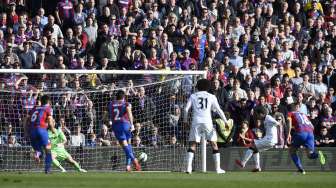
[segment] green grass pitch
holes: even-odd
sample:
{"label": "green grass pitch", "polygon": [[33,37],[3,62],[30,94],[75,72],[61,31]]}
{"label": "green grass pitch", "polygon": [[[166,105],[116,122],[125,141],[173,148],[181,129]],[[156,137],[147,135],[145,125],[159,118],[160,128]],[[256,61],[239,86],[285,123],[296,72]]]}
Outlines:
{"label": "green grass pitch", "polygon": [[295,175],[294,172],[262,172],[258,173],[246,172],[227,172],[226,174],[204,173],[199,173],[187,174],[174,172],[170,173],[139,172],[129,173],[120,172],[102,173],[88,172],[90,173],[54,173],[46,175],[42,173],[32,173],[26,172],[22,173],[8,172],[0,172],[0,188],[64,188],[97,188],[101,187],[106,188],[110,187],[117,188],[117,187],[124,188],[170,188],[211,188],[216,187],[225,188],[240,187],[245,188],[280,187],[291,188],[289,187],[302,188],[334,188],[336,184],[336,172],[309,172],[305,175]]}

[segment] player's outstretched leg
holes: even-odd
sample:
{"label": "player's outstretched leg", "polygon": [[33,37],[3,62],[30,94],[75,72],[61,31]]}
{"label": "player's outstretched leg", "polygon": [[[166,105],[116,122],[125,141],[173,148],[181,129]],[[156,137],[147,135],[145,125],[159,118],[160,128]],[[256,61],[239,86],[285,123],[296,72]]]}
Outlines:
{"label": "player's outstretched leg", "polygon": [[79,164],[70,156],[68,156],[67,161],[73,165],[78,172],[88,172],[86,170],[81,168]]}
{"label": "player's outstretched leg", "polygon": [[126,167],[126,171],[130,171],[130,165],[128,165],[129,160],[130,162],[131,160],[134,165],[136,170],[137,171],[141,171],[141,167],[138,161],[135,157],[133,153],[133,151],[131,145],[128,144],[126,140],[124,140],[119,142],[123,149],[125,153],[126,157],[126,162],[127,166]]}
{"label": "player's outstretched leg", "polygon": [[65,170],[57,159],[53,157],[52,162],[53,164],[61,170],[61,172],[66,172],[66,170]]}
{"label": "player's outstretched leg", "polygon": [[304,174],[305,174],[305,172],[301,163],[301,161],[298,155],[297,154],[297,148],[296,148],[293,146],[291,146],[289,150],[292,160],[297,168],[299,173]]}
{"label": "player's outstretched leg", "polygon": [[308,133],[307,137],[306,142],[304,145],[306,148],[308,156],[306,156],[310,159],[316,159],[318,158],[322,166],[323,165],[325,164],[325,159],[324,155],[322,151],[317,151],[315,147],[315,141],[313,133]]}
{"label": "player's outstretched leg", "polygon": [[253,156],[255,163],[255,168],[251,171],[254,172],[260,172],[261,171],[260,164],[260,154],[261,153],[257,152],[253,154]]}
{"label": "player's outstretched leg", "polygon": [[235,163],[242,168],[244,168],[249,159],[252,157],[253,153],[255,153],[254,149],[252,148],[248,148],[250,149],[246,150],[245,154],[242,160],[235,160]]}

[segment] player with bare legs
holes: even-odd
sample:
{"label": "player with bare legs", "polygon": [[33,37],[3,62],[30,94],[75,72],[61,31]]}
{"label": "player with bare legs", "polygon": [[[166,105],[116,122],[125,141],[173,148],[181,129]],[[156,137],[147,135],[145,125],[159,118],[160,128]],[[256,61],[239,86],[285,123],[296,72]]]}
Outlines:
{"label": "player with bare legs", "polygon": [[225,173],[225,170],[220,168],[220,155],[217,144],[217,134],[212,122],[211,113],[212,111],[217,112],[223,121],[227,124],[227,120],[224,114],[219,105],[216,97],[208,92],[210,86],[210,82],[206,79],[202,79],[197,82],[196,87],[198,91],[190,96],[190,97],[185,108],[184,119],[184,123],[187,124],[188,114],[189,111],[192,107],[192,121],[189,136],[190,146],[187,152],[186,160],[187,162],[187,166],[186,173],[192,174],[192,163],[197,143],[200,143],[201,136],[205,136],[205,137],[211,144],[213,151],[213,157],[215,165],[216,171],[219,174]]}
{"label": "player with bare legs", "polygon": [[254,115],[256,120],[257,119],[263,121],[266,133],[264,137],[258,140],[254,140],[252,146],[246,151],[244,156],[242,160],[237,160],[235,161],[237,165],[243,168],[244,168],[249,159],[253,156],[255,163],[255,168],[251,171],[255,172],[259,172],[261,171],[260,162],[260,152],[263,151],[273,148],[275,144],[276,144],[278,139],[277,132],[277,127],[280,123],[275,120],[272,116],[268,115],[267,114],[267,110],[263,107],[259,107],[254,110]]}

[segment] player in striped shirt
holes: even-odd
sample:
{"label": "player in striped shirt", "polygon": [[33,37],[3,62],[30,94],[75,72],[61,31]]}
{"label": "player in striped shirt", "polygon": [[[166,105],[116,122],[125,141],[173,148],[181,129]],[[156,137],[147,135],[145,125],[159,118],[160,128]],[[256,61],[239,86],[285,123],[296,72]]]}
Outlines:
{"label": "player in striped shirt", "polygon": [[123,149],[125,153],[126,157],[126,171],[131,171],[131,162],[134,164],[136,171],[141,171],[141,167],[137,159],[135,158],[132,147],[129,141],[131,138],[131,133],[134,129],[133,122],[133,117],[132,113],[131,106],[128,102],[125,101],[125,92],[121,90],[119,90],[116,95],[116,100],[112,101],[108,104],[108,113],[109,121],[112,122],[112,129],[116,137]]}
{"label": "player in striped shirt", "polygon": [[317,152],[315,145],[314,132],[313,134],[314,128],[314,127],[310,120],[309,120],[307,116],[299,111],[300,107],[300,103],[295,103],[292,107],[293,111],[289,113],[288,112],[289,130],[293,129],[294,131],[293,137],[290,133],[287,140],[288,142],[292,141],[291,144],[289,151],[292,159],[294,163],[297,168],[299,173],[304,174],[305,174],[305,170],[304,170],[299,157],[297,154],[297,150],[302,146],[306,147],[307,153],[307,157],[310,159],[315,159],[319,158],[321,164],[324,165],[325,163],[325,159],[323,153],[320,151]]}
{"label": "player in striped shirt", "polygon": [[52,161],[51,150],[51,146],[50,141],[48,137],[48,133],[47,129],[49,126],[49,128],[54,134],[56,131],[54,125],[53,112],[50,103],[49,96],[45,95],[41,97],[41,105],[38,105],[33,108],[30,113],[28,120],[30,120],[30,137],[32,146],[35,152],[34,158],[39,162],[43,151],[44,149],[45,155],[45,173],[49,173],[50,171]]}

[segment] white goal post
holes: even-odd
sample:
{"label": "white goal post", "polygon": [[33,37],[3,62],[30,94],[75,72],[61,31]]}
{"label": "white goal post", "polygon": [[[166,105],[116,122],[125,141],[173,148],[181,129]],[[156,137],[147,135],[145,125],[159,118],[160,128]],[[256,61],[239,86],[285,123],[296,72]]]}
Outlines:
{"label": "white goal post", "polygon": [[[0,108],[0,117],[4,119],[12,119],[12,121],[22,121],[22,115],[18,114],[21,117],[17,119],[13,119],[14,115],[11,111],[19,105],[15,104],[19,100],[17,95],[22,95],[24,91],[20,90],[20,83],[11,83],[21,79],[24,74],[24,78],[30,77],[33,75],[38,75],[37,79],[44,79],[48,76],[49,86],[50,90],[46,89],[43,93],[62,95],[64,91],[57,85],[51,83],[57,82],[52,79],[62,79],[58,77],[65,77],[68,75],[77,79],[83,75],[107,75],[111,76],[114,83],[122,82],[120,85],[116,84],[112,86],[108,81],[107,84],[101,83],[99,88],[97,84],[94,86],[101,89],[85,90],[85,93],[92,93],[110,90],[123,89],[127,88],[127,81],[130,77],[134,78],[134,88],[147,87],[152,89],[152,85],[160,85],[159,89],[162,95],[168,90],[164,87],[174,88],[177,93],[182,91],[176,91],[182,88],[181,83],[185,77],[190,76],[193,78],[187,87],[193,88],[197,79],[206,77],[207,73],[206,71],[181,71],[159,70],[153,70],[149,71],[145,70],[71,70],[49,69],[42,70],[40,69],[0,69],[0,81],[1,85],[0,92],[1,96],[0,103],[8,97],[15,95],[14,99],[12,99]],[[28,167],[22,164],[25,161],[15,161],[23,159],[16,158],[25,150],[20,148],[28,147],[30,145],[22,146],[9,147],[0,141],[0,150],[3,154],[0,157],[0,167],[5,170],[31,170],[28,168],[36,168],[31,166]],[[100,165],[99,161],[103,160],[105,150],[100,151],[100,149],[93,149],[97,152],[101,152],[98,154],[92,153],[88,154],[86,153],[80,155],[79,160],[83,165],[93,169]],[[202,137],[200,150],[201,154],[200,158],[201,164],[199,169],[203,172],[206,172],[206,141]],[[148,170],[167,170],[166,166],[161,168],[160,164],[150,164]],[[179,156],[185,156],[185,146],[182,151],[174,149],[174,152],[179,152]],[[156,160],[165,160],[169,163],[168,157],[164,158],[165,153],[162,153],[161,158]],[[153,150],[146,147],[146,151],[154,155],[157,153]],[[82,91],[65,91],[68,93],[82,94]],[[168,106],[169,101],[166,100],[157,102]],[[87,154],[87,157],[92,157],[96,160],[86,161],[85,156]],[[55,98],[56,102],[52,105],[58,105],[59,98]],[[4,127],[0,126],[0,134],[1,136]],[[72,151],[73,149],[75,154],[79,149],[68,148]],[[169,120],[162,118],[156,121],[168,121]],[[177,81],[180,83],[179,87],[175,86]],[[158,106],[158,111],[163,109],[163,107]],[[94,99],[99,102],[99,96]],[[40,87],[45,87],[46,83],[45,83]],[[75,120],[81,119],[75,116]],[[23,132],[23,129],[15,129]],[[148,156],[149,159],[155,157],[151,156]],[[99,105],[104,105],[102,101]],[[184,99],[180,101],[186,102]],[[183,167],[184,165],[184,161],[182,161]],[[101,154],[103,156],[96,156]],[[118,161],[118,163],[124,163],[119,161]]]}

